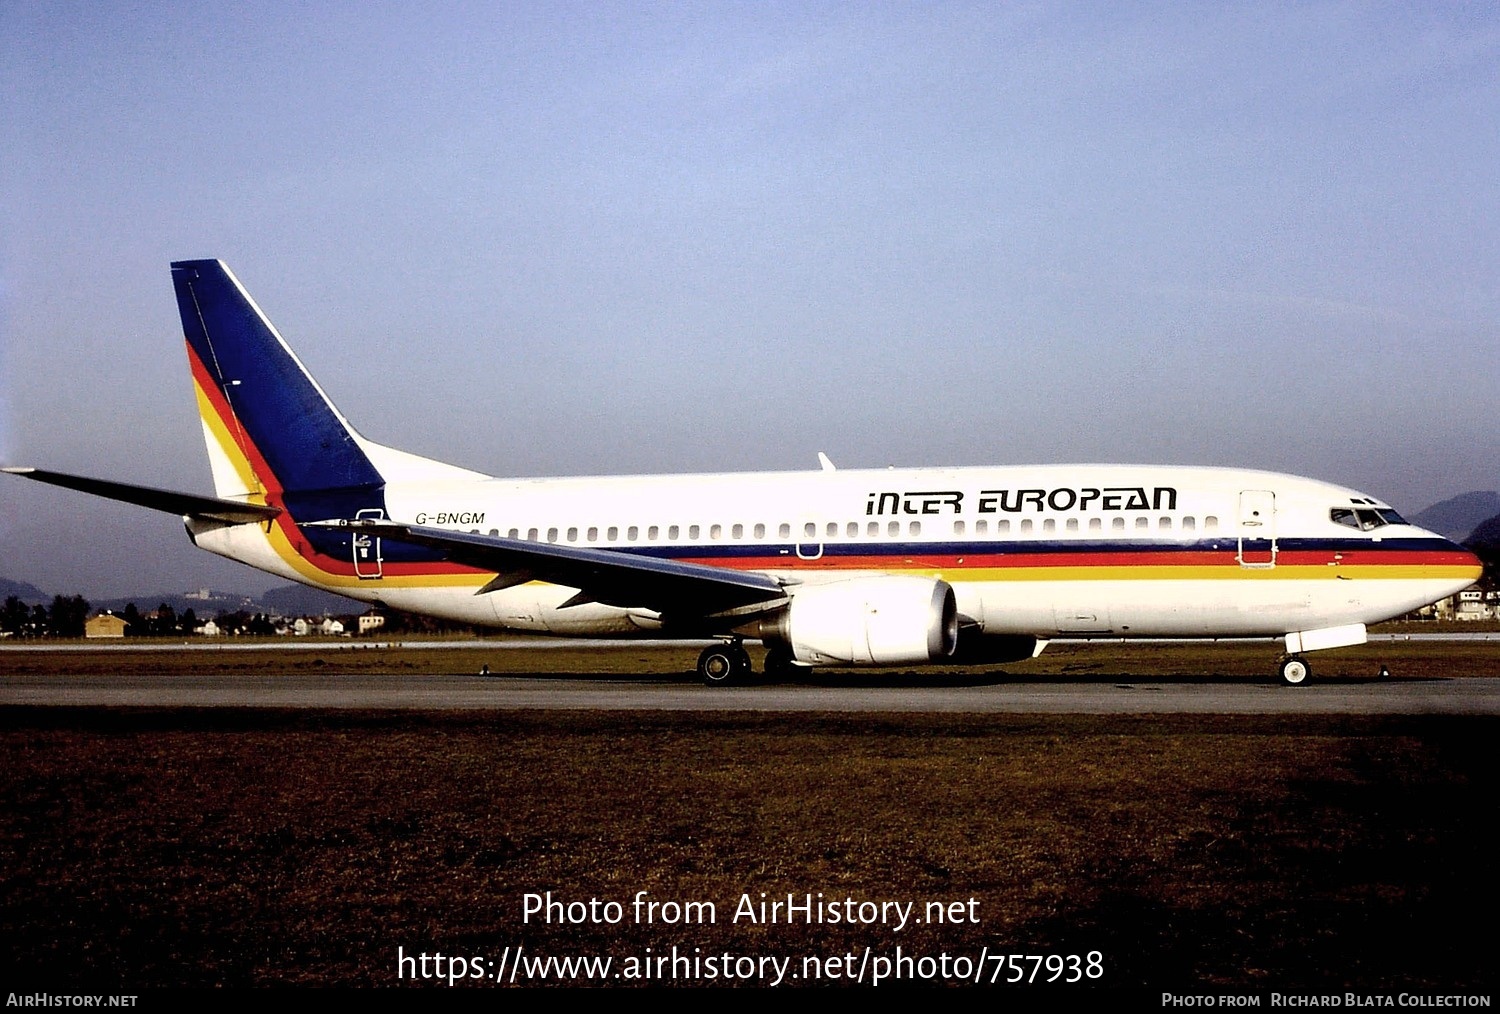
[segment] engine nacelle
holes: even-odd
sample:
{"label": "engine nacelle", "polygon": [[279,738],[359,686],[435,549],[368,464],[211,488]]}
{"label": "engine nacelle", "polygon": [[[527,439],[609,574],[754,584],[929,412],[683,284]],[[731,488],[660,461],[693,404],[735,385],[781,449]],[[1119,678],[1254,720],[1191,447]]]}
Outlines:
{"label": "engine nacelle", "polygon": [[801,586],[766,635],[784,644],[799,662],[821,665],[863,665],[916,664],[948,660],[957,645],[957,612],[953,587],[939,579],[899,576],[881,576]]}

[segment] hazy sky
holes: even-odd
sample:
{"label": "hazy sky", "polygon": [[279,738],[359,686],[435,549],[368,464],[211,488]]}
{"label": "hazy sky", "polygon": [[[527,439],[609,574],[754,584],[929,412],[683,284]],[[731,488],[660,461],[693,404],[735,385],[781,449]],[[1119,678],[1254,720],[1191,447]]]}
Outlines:
{"label": "hazy sky", "polygon": [[[1117,461],[1242,465],[1308,474],[1365,490],[1411,512],[1459,492],[1500,487],[1500,9],[1492,4],[817,4],[813,3],[123,4],[10,2],[0,7],[0,460],[208,493],[211,489],[168,272],[169,260],[219,256],[230,265],[340,407],[369,438],[492,473],[526,475],[815,467],[820,448],[842,466]],[[97,596],[207,586],[259,590],[279,582],[191,548],[173,518],[0,476],[0,576]]]}

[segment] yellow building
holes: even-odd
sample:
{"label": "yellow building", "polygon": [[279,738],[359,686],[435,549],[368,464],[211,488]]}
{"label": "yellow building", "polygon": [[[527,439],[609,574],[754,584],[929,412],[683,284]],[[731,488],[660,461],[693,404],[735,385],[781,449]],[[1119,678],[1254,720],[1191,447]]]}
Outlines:
{"label": "yellow building", "polygon": [[90,618],[85,622],[85,637],[90,638],[124,638],[126,623],[122,618],[108,613],[103,613]]}

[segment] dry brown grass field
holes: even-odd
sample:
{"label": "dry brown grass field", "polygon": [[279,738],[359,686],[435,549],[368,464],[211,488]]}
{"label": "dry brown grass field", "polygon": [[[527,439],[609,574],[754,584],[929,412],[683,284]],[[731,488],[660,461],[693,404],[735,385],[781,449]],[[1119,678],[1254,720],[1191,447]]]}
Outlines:
{"label": "dry brown grass field", "polygon": [[[18,989],[120,991],[163,986],[398,985],[397,949],[500,963],[514,955],[610,957],[607,977],[551,975],[528,985],[768,985],[770,974],[731,980],[683,965],[648,980],[629,975],[628,961],[670,955],[790,958],[787,986],[848,982],[803,961],[841,956],[987,958],[982,978],[1010,976],[994,954],[1100,955],[1102,976],[1083,984],[1195,992],[1236,990],[1488,993],[1496,982],[1488,918],[1497,906],[1489,843],[1500,791],[1496,720],[1478,717],[1047,716],[488,712],[451,715],[328,711],[0,708],[0,950],[6,981]],[[467,672],[485,660],[494,669],[687,679],[693,650],[628,648],[601,651],[357,650],[330,644],[327,651],[222,653],[213,667],[295,672]],[[1273,647],[1266,645],[1067,646],[1005,672],[1037,679],[1206,673],[1267,680]],[[890,926],[734,920],[740,897],[838,901],[961,904],[963,921]],[[1381,659],[1402,675],[1500,675],[1495,645],[1374,645],[1317,656],[1319,674],[1368,676]],[[200,653],[0,655],[5,672],[156,670],[210,664]],[[555,900],[621,903],[621,922],[527,919],[524,898],[551,891]],[[651,901],[713,902],[714,921],[638,923],[629,903],[642,890]],[[910,965],[920,984],[959,984],[930,965]]]}

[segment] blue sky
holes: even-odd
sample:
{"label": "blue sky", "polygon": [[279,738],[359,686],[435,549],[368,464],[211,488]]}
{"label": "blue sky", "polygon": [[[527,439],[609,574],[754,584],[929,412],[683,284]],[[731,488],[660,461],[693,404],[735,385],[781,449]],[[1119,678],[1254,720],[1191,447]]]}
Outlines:
{"label": "blue sky", "polygon": [[[166,265],[173,259],[216,256],[228,262],[341,408],[370,438],[500,475],[808,468],[821,448],[842,466],[1117,461],[1242,465],[1308,474],[1367,490],[1411,512],[1459,492],[1500,487],[1496,354],[1500,347],[1500,14],[1492,4],[272,4],[244,5],[8,3],[0,14],[0,459],[189,490],[211,489]],[[261,589],[277,581],[191,549],[174,519],[0,477],[0,576],[97,596],[200,586]]]}

